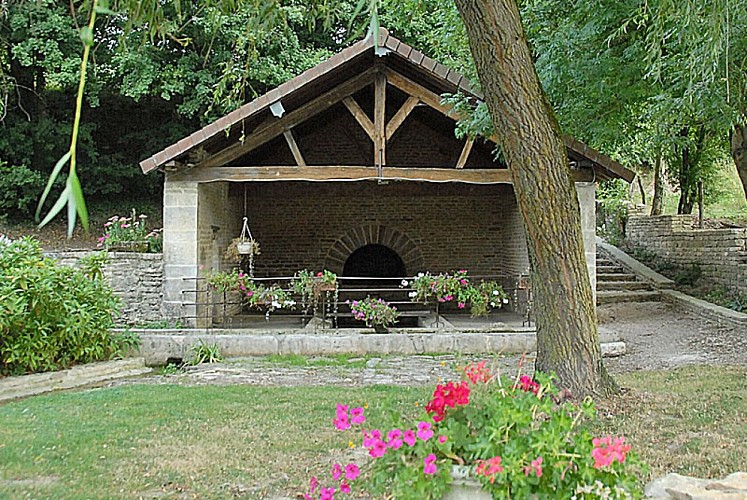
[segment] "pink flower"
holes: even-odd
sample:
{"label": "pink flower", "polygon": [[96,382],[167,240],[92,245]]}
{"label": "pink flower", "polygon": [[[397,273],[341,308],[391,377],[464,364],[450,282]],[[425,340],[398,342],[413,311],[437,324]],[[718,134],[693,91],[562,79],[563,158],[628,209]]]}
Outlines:
{"label": "pink flower", "polygon": [[405,430],[403,436],[403,440],[407,445],[411,447],[415,445],[416,441],[417,441],[415,432],[412,430]]}
{"label": "pink flower", "polygon": [[343,481],[340,485],[340,492],[345,494],[349,494],[351,493],[351,489],[350,485],[343,480]]}
{"label": "pink flower", "polygon": [[314,495],[316,490],[318,486],[318,481],[316,477],[317,476],[312,476],[309,486],[309,494],[304,494],[304,499],[307,500],[312,500],[312,495]]}
{"label": "pink flower", "polygon": [[340,464],[338,463],[334,463],[333,465],[332,472],[332,476],[335,481],[338,481],[342,475],[342,468]]}
{"label": "pink flower", "polygon": [[594,438],[592,442],[594,447],[591,454],[595,461],[594,467],[598,469],[608,466],[617,461],[621,463],[625,461],[626,455],[631,449],[630,445],[624,443],[624,436],[613,438],[610,435],[602,438]]}
{"label": "pink flower", "polygon": [[361,407],[357,407],[359,408],[354,408],[350,410],[351,423],[357,425],[365,423],[364,409]]}
{"label": "pink flower", "polygon": [[360,474],[360,469],[356,464],[350,463],[345,468],[345,475],[346,479],[350,481],[354,481]]}
{"label": "pink flower", "polygon": [[369,455],[374,458],[380,458],[385,454],[387,450],[387,446],[385,442],[379,439],[378,439],[369,450]]}
{"label": "pink flower", "polygon": [[320,499],[318,500],[334,500],[334,498],[335,488],[331,487],[329,488],[322,488],[320,492]]}
{"label": "pink flower", "polygon": [[431,453],[424,459],[424,468],[423,472],[427,475],[432,475],[436,473],[437,469],[435,464],[436,458],[435,454]]}
{"label": "pink flower", "polygon": [[388,444],[387,442],[388,447],[395,450],[400,448],[403,444],[402,438],[402,431],[398,429],[393,429],[387,434],[388,440]]}
{"label": "pink flower", "polygon": [[525,467],[524,471],[526,476],[530,476],[530,473],[534,472],[538,478],[542,476],[542,469],[541,465],[544,459],[540,456],[536,459],[531,461],[531,465]]}
{"label": "pink flower", "polygon": [[444,444],[447,440],[448,439],[447,436],[443,435],[441,435],[440,437],[439,435],[438,441],[440,444]]}
{"label": "pink flower", "polygon": [[501,464],[502,460],[500,456],[495,456],[487,460],[479,460],[477,466],[476,471],[478,475],[484,475],[489,478],[490,484],[494,483],[495,479],[495,475],[503,472],[503,468]]}
{"label": "pink flower", "polygon": [[433,436],[433,432],[431,429],[431,423],[429,422],[422,421],[418,423],[418,428],[417,437],[425,442]]}
{"label": "pink flower", "polygon": [[458,308],[460,309],[464,309],[466,305],[464,302],[459,302],[458,304]]}

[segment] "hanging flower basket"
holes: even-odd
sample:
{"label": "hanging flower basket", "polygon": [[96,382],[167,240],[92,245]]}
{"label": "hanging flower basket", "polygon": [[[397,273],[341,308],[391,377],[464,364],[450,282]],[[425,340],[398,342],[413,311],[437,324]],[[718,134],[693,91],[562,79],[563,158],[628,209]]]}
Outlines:
{"label": "hanging flower basket", "polygon": [[243,241],[237,242],[236,247],[237,251],[239,255],[254,255],[259,254],[259,247],[258,243],[254,240]]}

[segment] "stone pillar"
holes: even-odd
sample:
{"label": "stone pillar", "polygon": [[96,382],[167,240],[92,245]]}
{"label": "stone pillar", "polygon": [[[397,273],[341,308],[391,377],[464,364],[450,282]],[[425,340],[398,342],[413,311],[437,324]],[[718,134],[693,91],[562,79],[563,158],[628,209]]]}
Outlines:
{"label": "stone pillar", "polygon": [[171,180],[167,173],[164,185],[163,221],[164,225],[163,240],[164,275],[163,288],[163,317],[170,320],[179,320],[186,326],[195,326],[196,307],[190,304],[196,301],[195,293],[190,293],[189,290],[195,290],[198,270],[198,182]]}
{"label": "stone pillar", "polygon": [[588,273],[590,278],[594,299],[596,302],[596,226],[595,183],[579,182],[575,184],[580,207],[581,223],[584,247]]}

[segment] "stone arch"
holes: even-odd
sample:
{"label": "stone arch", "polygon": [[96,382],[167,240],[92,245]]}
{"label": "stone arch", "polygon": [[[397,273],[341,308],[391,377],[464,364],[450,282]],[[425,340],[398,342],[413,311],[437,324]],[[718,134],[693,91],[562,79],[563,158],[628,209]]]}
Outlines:
{"label": "stone arch", "polygon": [[424,260],[420,250],[413,240],[399,230],[376,224],[369,224],[350,230],[336,241],[329,250],[325,258],[325,268],[337,274],[342,275],[344,265],[349,256],[356,250],[364,246],[374,244],[386,246],[398,254],[404,263],[407,270],[410,274],[422,269]]}

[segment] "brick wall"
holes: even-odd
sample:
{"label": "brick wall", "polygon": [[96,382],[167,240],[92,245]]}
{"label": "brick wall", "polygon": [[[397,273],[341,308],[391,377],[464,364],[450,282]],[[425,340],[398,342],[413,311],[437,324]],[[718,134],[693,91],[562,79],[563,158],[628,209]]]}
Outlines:
{"label": "brick wall", "polygon": [[[452,184],[391,183],[379,186],[376,182],[324,183],[269,183],[247,183],[248,213],[251,230],[263,249],[257,260],[256,271],[258,276],[289,275],[301,268],[320,269],[330,265],[329,253],[344,236],[360,228],[375,227],[385,228],[402,235],[422,258],[404,259],[419,263],[418,268],[408,268],[407,273],[411,275],[421,271],[437,272],[465,268],[473,274],[501,274],[516,275],[527,272],[528,261],[522,225],[512,188],[508,185],[487,186]],[[243,207],[243,185],[233,185],[229,193],[230,206]],[[232,213],[233,221],[225,221],[221,224],[236,228],[234,235],[238,235],[241,218]]]}
{"label": "brick wall", "polygon": [[695,263],[702,269],[704,277],[727,287],[739,290],[743,293],[747,293],[747,229],[692,229],[692,216],[630,216],[626,228],[626,237],[631,244],[647,249],[663,259],[685,266]]}
{"label": "brick wall", "polygon": [[[163,320],[162,311],[163,258],[161,254],[152,254],[113,252],[109,254],[110,263],[104,267],[104,274],[115,294],[120,300],[121,316],[115,321],[120,325],[129,325],[155,322]],[[88,254],[88,252],[61,252],[46,254],[58,260],[61,264],[75,266],[80,259]]]}

